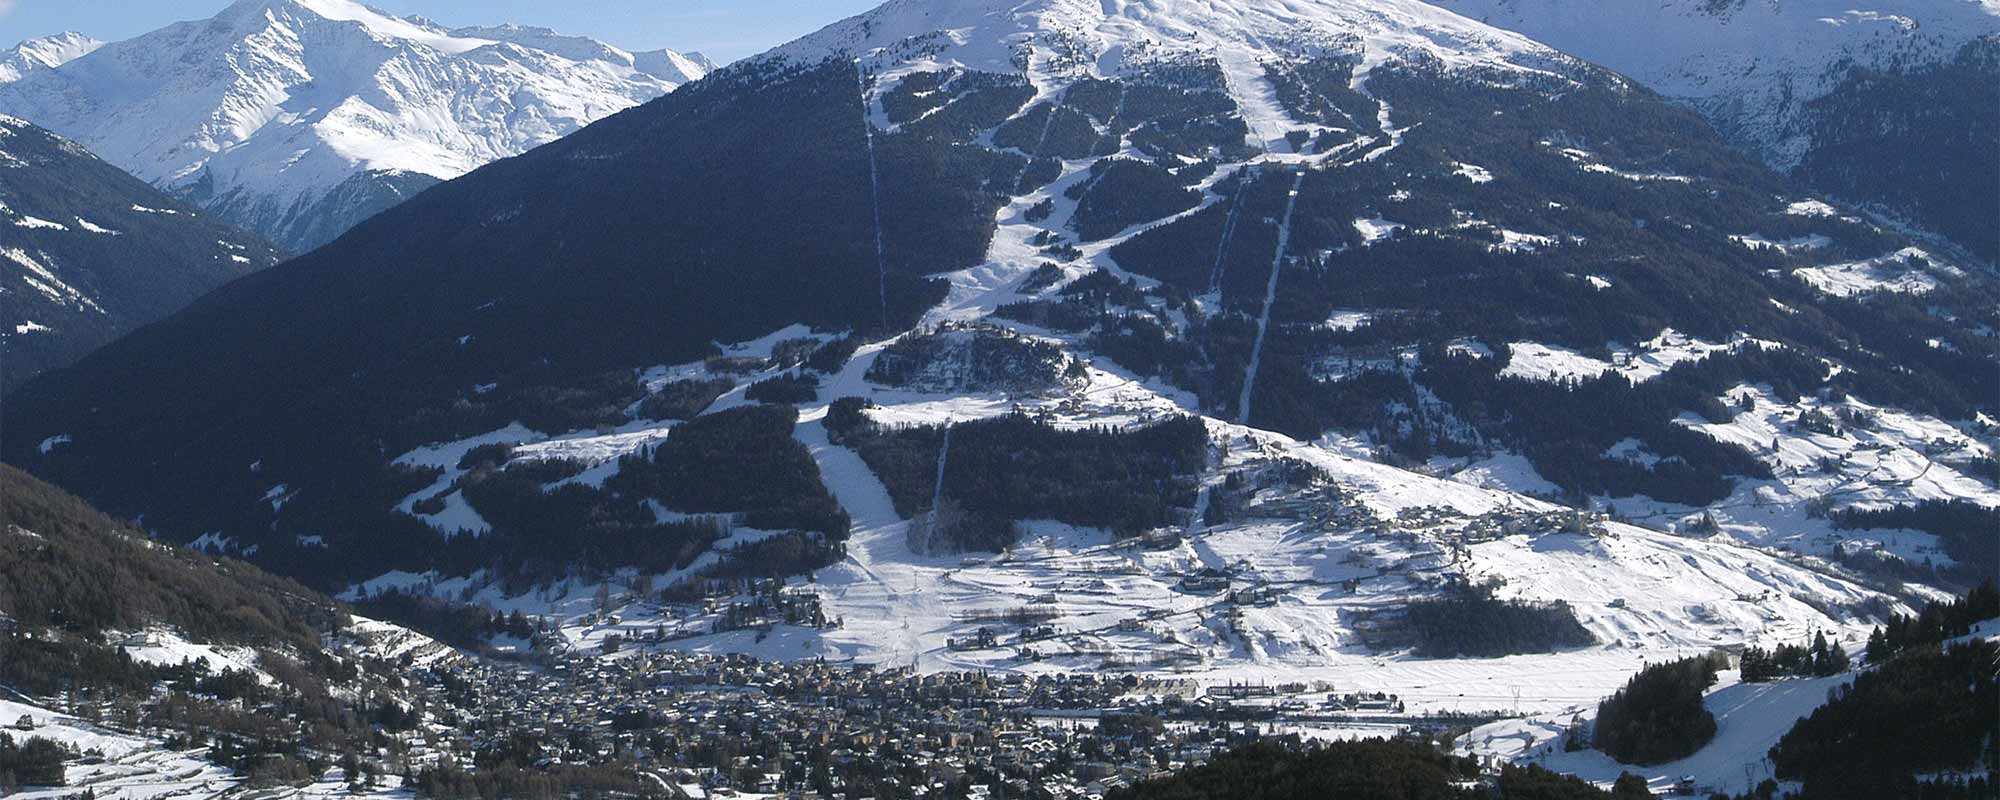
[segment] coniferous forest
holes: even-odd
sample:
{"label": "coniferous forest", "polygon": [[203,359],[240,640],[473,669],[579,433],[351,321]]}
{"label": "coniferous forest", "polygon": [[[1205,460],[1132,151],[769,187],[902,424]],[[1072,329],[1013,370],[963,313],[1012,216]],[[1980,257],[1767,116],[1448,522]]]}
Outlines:
{"label": "coniferous forest", "polygon": [[[1774,0],[893,0],[784,44],[764,3],[677,16],[691,40],[724,19],[751,32],[718,62],[489,19],[445,25],[344,0],[154,0],[229,8],[120,43],[66,33],[0,51],[0,350],[26,368],[0,381],[0,710],[0,785],[48,800],[281,800],[284,795],[437,800],[1635,800],[1684,782],[1709,800],[2000,800],[2000,193],[2000,0],[1896,0],[1822,13]],[[348,170],[345,190],[253,212],[311,232],[330,204],[378,213],[290,260],[221,225],[251,193]],[[43,24],[89,4],[0,2],[0,25]],[[537,3],[555,21],[599,4]],[[237,164],[287,151],[272,173]]]}
{"label": "coniferous forest", "polygon": [[[1798,723],[1769,752],[1779,778],[1802,782],[1804,798],[1835,800],[1892,797],[1991,797],[1994,787],[1989,776],[2000,760],[2000,667],[2000,645],[1983,639],[1943,646],[1929,645],[1900,654],[1832,691],[1826,704]],[[1973,774],[1973,785],[1952,779],[1949,774]],[[1922,787],[1928,776],[1937,776],[1934,787]]]}
{"label": "coniferous forest", "polygon": [[1600,704],[1593,733],[1594,746],[1621,762],[1635,764],[1658,764],[1682,758],[1697,751],[1716,734],[1715,716],[1703,706],[1702,699],[1706,689],[1715,683],[1717,670],[1727,666],[1725,657],[1701,656],[1649,666],[1633,677],[1623,688]]}

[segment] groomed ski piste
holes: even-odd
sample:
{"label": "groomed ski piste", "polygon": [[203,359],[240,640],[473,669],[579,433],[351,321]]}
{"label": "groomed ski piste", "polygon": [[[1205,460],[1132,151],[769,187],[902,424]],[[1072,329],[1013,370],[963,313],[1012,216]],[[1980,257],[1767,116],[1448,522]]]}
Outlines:
{"label": "groomed ski piste", "polygon": [[[1621,764],[1597,750],[1566,751],[1562,739],[1572,725],[1589,725],[1596,717],[1595,704],[1480,726],[1459,740],[1458,754],[1533,764],[1607,785],[1626,771],[1643,776],[1656,793],[1664,792],[1682,779],[1690,779],[1704,792],[1747,793],[1759,783],[1776,777],[1764,755],[1799,721],[1827,702],[1828,693],[1853,682],[1861,667],[1856,670],[1829,677],[1783,679],[1764,683],[1745,683],[1737,670],[1722,671],[1702,702],[1717,721],[1717,735],[1693,755],[1675,761],[1643,767]],[[2000,624],[1989,621],[1954,642],[2000,638]]]}
{"label": "groomed ski piste", "polygon": [[[1846,485],[1884,502],[1954,495],[2000,505],[2000,491],[1910,454],[1952,435],[1966,453],[1991,455],[1991,445],[1953,424],[1885,411],[1876,432],[1779,443],[1776,456],[1789,464],[1831,451],[1874,460],[1876,470],[1827,487],[1787,469],[1717,509],[1722,536],[1683,536],[1690,510],[1631,498],[1614,499],[1632,523],[1594,519],[1526,494],[1549,487],[1518,455],[1421,474],[1368,461],[1351,441],[1307,442],[1205,416],[1210,448],[1202,499],[1231,473],[1253,475],[1288,459],[1312,466],[1327,482],[1309,487],[1267,486],[1231,521],[1208,529],[1198,521],[1147,544],[1049,520],[1026,520],[1022,539],[1003,553],[918,554],[886,488],[855,451],[831,442],[823,422],[832,399],[867,397],[870,417],[881,425],[951,425],[1027,409],[1063,427],[1129,427],[1202,411],[1194,396],[1089,353],[1081,339],[989,316],[999,306],[1059,289],[1019,290],[1046,257],[1036,239],[1066,232],[1078,206],[1066,190],[1089,178],[1092,159],[1065,161],[1056,180],[1001,207],[985,264],[945,275],[951,290],[919,327],[978,321],[1061,344],[1088,363],[1082,385],[1046,395],[928,393],[873,384],[863,376],[890,342],[866,343],[801,412],[795,436],[810,452],[828,489],[853,520],[844,560],[790,584],[817,594],[835,628],[784,626],[703,634],[707,620],[643,601],[596,613],[599,584],[572,581],[509,597],[484,576],[389,574],[354,588],[357,595],[396,587],[561,620],[560,634],[575,652],[596,652],[615,635],[631,646],[660,629],[694,634],[645,647],[935,671],[1122,672],[1187,681],[1193,685],[1321,683],[1300,699],[1315,706],[1336,693],[1394,694],[1412,717],[1455,711],[1517,718],[1520,730],[1594,706],[1645,664],[1728,646],[1802,643],[1818,631],[1856,651],[1877,619],[1911,607],[1821,558],[1850,540],[1819,520],[1804,528],[1831,539],[1805,548],[1795,536],[1810,498]],[[849,57],[862,66],[865,123],[887,132],[878,97],[913,72],[961,67],[1025,73],[1039,101],[1058,96],[1076,75],[1056,72],[1036,53],[1034,28],[1092,38],[1103,55],[1082,74],[1113,75],[1123,49],[1172,37],[1145,26],[1177,19],[1215,55],[1261,152],[1201,180],[1195,208],[1075,246],[1080,255],[1061,265],[1065,282],[1099,270],[1151,287],[1112,259],[1111,248],[1146,230],[1229,201],[1216,187],[1242,170],[1331,170],[1399,147],[1402,131],[1386,103],[1378,109],[1382,133],[1320,154],[1297,154],[1269,131],[1300,128],[1274,103],[1254,45],[1285,31],[1357,30],[1363,53],[1355,87],[1365,89],[1366,69],[1412,49],[1448,63],[1534,71],[1554,53],[1416,2],[1380,3],[1372,16],[1343,5],[1313,6],[1328,19],[1219,16],[1232,7],[1170,0],[1030,3],[1023,19],[978,17],[1007,35],[981,39],[979,28],[949,27],[942,44],[913,54],[887,45],[923,35],[985,3],[948,2],[897,2],[776,51],[781,58]],[[1383,618],[1455,581],[1492,581],[1502,599],[1568,604],[1597,643],[1577,649],[1482,659],[1430,659],[1368,644]],[[497,441],[572,453],[594,465],[581,479],[602,482],[623,456],[671,434],[673,424],[636,421],[609,433],[549,435],[515,429],[412,451],[400,460],[451,467],[475,444]],[[1641,381],[1681,362],[1756,341],[1703,342],[1665,330],[1618,366],[1529,341],[1511,345],[1517,367],[1550,379],[1618,370]],[[1032,607],[1052,615],[1055,635],[985,647],[952,646],[994,615]],[[1710,433],[1771,441],[1767,416],[1787,412],[1770,400]],[[1254,604],[1183,587],[1182,577],[1207,569],[1230,573],[1232,587],[1257,591]],[[1718,703],[1801,705],[1813,691],[1727,687]],[[732,357],[768,356],[785,339],[838,336],[796,326],[723,348]],[[1487,732],[1496,757],[1531,758],[1534,738],[1511,727]],[[448,501],[433,525],[477,534],[482,523]],[[745,376],[708,411],[737,407],[765,372]],[[1936,541],[1912,532],[1882,546],[1913,555],[1936,550]],[[647,380],[711,375],[698,363],[657,367]],[[653,580],[656,586],[697,575],[708,559]],[[1277,291],[1285,255],[1280,245],[1264,306]],[[1740,772],[1745,760],[1717,759],[1714,773]],[[630,574],[611,579],[614,597],[639,582]],[[1470,181],[1493,180],[1478,167],[1459,165]],[[1027,211],[1047,201],[1053,211],[1035,223]],[[1232,235],[1271,235],[1231,224]]]}

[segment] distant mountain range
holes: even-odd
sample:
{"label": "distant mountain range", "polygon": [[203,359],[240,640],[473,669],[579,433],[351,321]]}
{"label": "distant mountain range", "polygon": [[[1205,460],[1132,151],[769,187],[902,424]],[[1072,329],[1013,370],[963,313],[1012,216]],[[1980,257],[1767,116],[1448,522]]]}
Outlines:
{"label": "distant mountain range", "polygon": [[38,71],[49,70],[94,51],[105,43],[74,32],[67,32],[59,34],[27,40],[0,55],[0,83],[12,83]]}
{"label": "distant mountain range", "polygon": [[449,30],[424,20],[395,18],[349,0],[241,0],[211,19],[181,23],[126,41],[103,45],[72,35],[25,43],[0,66],[0,111],[30,120],[78,142],[131,173],[297,254],[326,243],[357,223],[431,185],[542,144],[703,76],[714,66],[701,57],[667,50],[633,54],[593,40],[535,28],[495,26]]}
{"label": "distant mountain range", "polygon": [[1532,38],[1627,75],[1659,93],[1696,106],[1725,136],[1780,171],[1796,172],[1821,192],[1872,204],[1957,240],[1989,264],[2000,262],[2000,153],[1988,132],[2000,127],[2000,0],[1857,0],[1853,2],[1777,2],[1773,0],[1671,0],[1660,2],[1573,0],[1435,0],[1435,4]]}
{"label": "distant mountain range", "polygon": [[[241,558],[357,603],[390,593],[568,619],[550,632],[577,654],[643,647],[943,670],[1153,674],[1217,685],[1326,680],[1435,713],[1529,707],[1571,719],[1639,666],[1723,647],[1796,645],[1820,633],[1857,651],[1874,626],[2000,570],[2000,285],[1972,238],[1899,223],[1888,199],[1823,183],[1813,164],[1881,175],[1852,127],[1809,107],[1795,166],[1775,157],[1782,121],[1761,150],[1670,79],[1607,67],[1533,37],[1417,0],[896,0],[530,149],[462,172],[298,257],[247,276],[8,395],[0,456],[169,542]],[[400,70],[517,59],[644,68],[575,41],[514,30],[450,31],[307,0],[239,4],[212,23],[170,27],[158,42],[244,43],[238,63],[289,51],[282,31],[361,41]],[[373,138],[309,138],[363,117],[317,110],[301,83],[261,127],[309,137],[298,176],[375,174],[315,168]],[[249,135],[235,148],[167,150],[196,200],[289,184],[289,167],[220,193],[222,165],[276,146]],[[1909,80],[1978,56],[1978,40],[1846,94],[1869,118],[1896,118]],[[1661,45],[1699,56],[1704,25],[1764,19],[1762,6],[1717,1],[1673,8],[1702,16]],[[1873,130],[1943,159],[1994,134],[1927,125]],[[148,59],[112,44],[10,90]],[[1735,745],[1689,773],[1733,779],[1764,754]],[[1786,93],[1755,80],[1729,89],[1766,111]],[[1839,64],[1750,64],[1802,80]],[[1611,30],[1637,5],[1592,18]]]}

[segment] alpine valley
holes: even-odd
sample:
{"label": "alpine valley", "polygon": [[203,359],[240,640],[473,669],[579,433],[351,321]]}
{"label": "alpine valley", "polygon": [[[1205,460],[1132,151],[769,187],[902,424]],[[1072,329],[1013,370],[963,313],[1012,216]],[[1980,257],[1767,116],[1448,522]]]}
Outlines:
{"label": "alpine valley", "polygon": [[[290,785],[294,792],[388,792],[425,797],[1395,797],[1989,797],[2000,756],[2000,594],[2000,291],[1974,184],[2000,148],[1981,78],[1990,64],[2000,5],[1968,2],[1640,4],[1446,0],[901,0],[713,71],[528,29],[447,29],[331,0],[245,0],[217,17],[93,51],[0,88],[0,107],[70,136],[163,189],[306,254],[248,275],[7,395],[0,458],[143,530],[261,581],[265,569],[390,623],[292,625],[290,659],[322,641],[364,674],[325,693],[396,709],[336,774],[340,738],[283,754],[307,774],[217,777],[197,797]],[[89,230],[134,224],[79,206],[21,207],[16,216]],[[409,114],[370,104],[351,75],[403,83]],[[182,53],[232,78],[152,82]],[[1900,115],[1907,83],[1950,96],[1921,121]],[[1945,153],[1904,197],[1877,179]],[[386,638],[416,650],[393,668],[368,668]],[[1782,46],[1708,35],[1739,24]]]}

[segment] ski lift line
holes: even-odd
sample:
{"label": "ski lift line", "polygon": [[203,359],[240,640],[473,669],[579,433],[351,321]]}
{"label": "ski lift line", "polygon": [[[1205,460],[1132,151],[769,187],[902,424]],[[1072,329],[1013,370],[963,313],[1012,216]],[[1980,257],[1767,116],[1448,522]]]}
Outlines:
{"label": "ski lift line", "polygon": [[1066,102],[1067,90],[1066,88],[1060,98],[1050,100],[1050,110],[1037,142],[1035,152],[1030,154],[1031,157],[1040,157],[1045,152],[1048,140],[1058,113]]}
{"label": "ski lift line", "polygon": [[1209,286],[1210,293],[1220,294],[1223,272],[1225,267],[1227,250],[1240,216],[1242,194],[1247,188],[1247,181],[1256,177],[1259,165],[1253,164],[1245,167],[1244,183],[1238,187],[1237,194],[1231,196],[1229,213],[1218,245],[1216,259],[1211,271]]}
{"label": "ski lift line", "polygon": [[887,309],[886,284],[886,257],[881,212],[879,169],[872,124],[869,118],[869,104],[867,92],[867,77],[858,58],[854,62],[857,78],[857,89],[870,172],[871,205],[873,214],[874,238],[878,271],[878,295],[883,333],[887,333],[890,327]]}
{"label": "ski lift line", "polygon": [[1267,335],[1278,282],[1288,246],[1293,216],[1307,170],[1301,166],[1288,193],[1285,213],[1278,232],[1278,238],[1271,271],[1267,284],[1266,296],[1240,398],[1238,423],[1247,425],[1255,383],[1262,351]]}
{"label": "ski lift line", "polygon": [[934,485],[934,495],[931,509],[934,523],[940,507],[943,496],[944,483],[953,427],[954,427],[948,418],[943,433]]}

